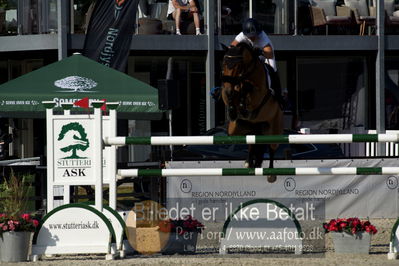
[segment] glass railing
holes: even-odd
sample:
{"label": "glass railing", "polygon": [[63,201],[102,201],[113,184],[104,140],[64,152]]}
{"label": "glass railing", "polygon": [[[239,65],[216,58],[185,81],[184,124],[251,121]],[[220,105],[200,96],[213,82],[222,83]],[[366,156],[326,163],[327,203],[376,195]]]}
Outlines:
{"label": "glass railing", "polygon": [[[353,6],[345,6],[346,1],[340,0],[244,0],[213,0],[214,10],[210,12],[214,16],[215,34],[234,35],[240,33],[242,22],[247,18],[252,17],[258,20],[267,34],[288,35],[370,35],[376,34],[376,0],[358,0],[357,9]],[[57,33],[57,0],[32,0],[28,1],[10,0],[0,0],[0,35],[35,34]],[[176,34],[176,24],[173,18],[168,12],[169,0],[140,0],[137,12],[137,23],[136,34]],[[88,25],[93,6],[94,0],[70,0],[70,33],[85,33]],[[399,0],[385,0],[384,5],[386,17],[385,34],[399,34]],[[201,32],[206,34],[207,26],[207,4],[212,0],[194,0],[199,10]],[[181,34],[195,34],[195,27],[192,13],[186,11],[180,25]]]}
{"label": "glass railing", "polygon": [[17,0],[0,0],[0,35],[35,34],[40,34],[57,33],[57,0],[39,0],[23,1],[24,4],[18,4],[23,2]]}

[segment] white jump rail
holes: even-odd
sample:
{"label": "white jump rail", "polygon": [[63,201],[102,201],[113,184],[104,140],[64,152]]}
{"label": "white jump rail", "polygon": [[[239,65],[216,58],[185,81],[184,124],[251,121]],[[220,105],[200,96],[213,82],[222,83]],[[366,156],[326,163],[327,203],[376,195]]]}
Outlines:
{"label": "white jump rail", "polygon": [[145,176],[224,176],[254,176],[277,175],[399,175],[399,167],[345,167],[331,168],[299,167],[297,168],[203,168],[169,169],[118,169],[118,178]]}
{"label": "white jump rail", "polygon": [[170,137],[166,136],[150,137],[112,137],[104,138],[104,144],[109,146],[112,145],[202,145],[225,144],[262,144],[281,143],[297,144],[320,143],[345,143],[368,142],[399,142],[399,134],[314,134],[304,135],[299,134],[295,135],[275,135],[259,136],[255,135],[239,136],[178,136]]}

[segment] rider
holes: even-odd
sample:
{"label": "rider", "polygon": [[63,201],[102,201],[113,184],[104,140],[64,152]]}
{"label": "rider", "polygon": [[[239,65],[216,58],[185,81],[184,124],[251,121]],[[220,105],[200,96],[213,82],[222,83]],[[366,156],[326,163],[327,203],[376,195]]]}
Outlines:
{"label": "rider", "polygon": [[273,47],[271,41],[264,31],[261,29],[261,25],[253,18],[249,18],[244,22],[242,27],[243,31],[237,35],[230,45],[235,46],[241,42],[245,42],[253,46],[255,50],[259,54],[259,58],[263,61],[268,72],[271,80],[271,88],[273,92],[274,90],[274,95],[282,107],[284,105],[284,101],[281,92],[281,87],[276,64]]}

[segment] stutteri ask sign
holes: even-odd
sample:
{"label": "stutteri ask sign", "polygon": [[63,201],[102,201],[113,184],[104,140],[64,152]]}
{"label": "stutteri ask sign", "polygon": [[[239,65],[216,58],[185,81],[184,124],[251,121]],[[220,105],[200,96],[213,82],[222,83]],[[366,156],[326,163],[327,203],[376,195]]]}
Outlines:
{"label": "stutteri ask sign", "polygon": [[92,159],[94,155],[94,150],[91,141],[94,130],[89,118],[79,118],[81,119],[67,120],[62,119],[54,120],[54,132],[55,136],[54,141],[54,183],[68,183],[72,182],[77,183],[82,183],[93,184],[95,181],[93,173],[93,168]]}

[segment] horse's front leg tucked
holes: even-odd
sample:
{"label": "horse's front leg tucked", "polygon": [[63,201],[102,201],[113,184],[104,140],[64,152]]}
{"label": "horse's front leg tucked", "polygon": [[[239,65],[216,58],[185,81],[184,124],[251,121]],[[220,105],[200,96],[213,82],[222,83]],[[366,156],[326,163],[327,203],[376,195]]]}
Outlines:
{"label": "horse's front leg tucked", "polygon": [[[271,146],[270,144],[269,146],[269,169],[275,168],[274,167],[274,157],[275,151]],[[276,175],[271,175],[267,176],[267,179],[269,183],[274,183],[276,181],[277,177]]]}
{"label": "horse's front leg tucked", "polygon": [[264,154],[266,150],[266,145],[262,144],[252,144],[248,146],[248,155],[247,160],[245,164],[245,167],[250,168],[258,168],[262,166],[262,165]]}

